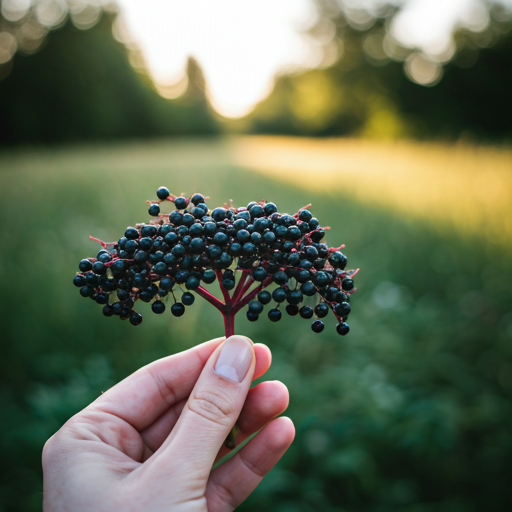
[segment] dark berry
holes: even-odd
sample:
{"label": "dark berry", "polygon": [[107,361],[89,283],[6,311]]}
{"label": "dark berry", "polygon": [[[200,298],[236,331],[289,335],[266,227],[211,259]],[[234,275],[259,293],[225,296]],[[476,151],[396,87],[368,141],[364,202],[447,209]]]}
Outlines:
{"label": "dark berry", "polygon": [[273,281],[277,284],[282,285],[286,284],[288,280],[288,277],[284,271],[279,271],[275,273],[273,277]]}
{"label": "dark berry", "polygon": [[318,255],[318,251],[314,246],[310,245],[305,248],[304,252],[305,258],[312,262],[313,262],[317,259]]}
{"label": "dark berry", "polygon": [[269,245],[273,243],[276,239],[276,236],[274,232],[270,231],[267,232],[263,234],[263,241],[264,243]]}
{"label": "dark berry", "polygon": [[222,284],[227,291],[232,290],[235,286],[236,284],[234,279],[223,279],[222,282]]}
{"label": "dark berry", "polygon": [[196,237],[201,236],[203,233],[203,228],[202,224],[198,223],[195,223],[190,227],[189,232],[191,236]]}
{"label": "dark berry", "polygon": [[165,187],[162,186],[157,189],[156,194],[159,199],[164,200],[168,198],[170,194],[169,190]]}
{"label": "dark berry", "polygon": [[174,316],[179,317],[183,315],[185,311],[185,306],[181,303],[177,302],[171,306],[171,312]]}
{"label": "dark berry", "polygon": [[199,193],[194,193],[196,194],[193,194],[190,200],[195,206],[199,205],[200,203],[204,203],[205,199],[205,198],[203,195]]}
{"label": "dark berry", "polygon": [[319,225],[319,220],[313,217],[308,221],[309,225],[312,230],[316,229]]}
{"label": "dark berry", "polygon": [[130,323],[135,326],[137,326],[141,324],[143,319],[142,317],[143,316],[138,313],[136,313],[134,312],[130,317]]}
{"label": "dark berry", "polygon": [[237,242],[233,242],[229,248],[230,255],[237,256],[240,254],[242,250],[242,245]]}
{"label": "dark berry", "polygon": [[108,294],[102,293],[98,293],[100,294],[97,294],[95,299],[98,304],[103,305],[107,304],[109,300],[109,298]]}
{"label": "dark berry", "polygon": [[120,290],[117,291],[117,296],[120,301],[123,301],[129,298],[130,296],[130,295],[129,291],[120,289]]}
{"label": "dark berry", "polygon": [[236,218],[237,219],[243,219],[247,221],[248,223],[251,219],[251,217],[249,211],[244,210],[237,213]]}
{"label": "dark berry", "polygon": [[286,307],[286,311],[288,315],[293,316],[297,315],[299,312],[299,310],[297,306],[292,304],[288,304]]}
{"label": "dark berry", "polygon": [[300,210],[298,218],[300,220],[304,222],[308,222],[312,219],[312,215],[307,209],[303,209],[301,210]]}
{"label": "dark berry", "polygon": [[310,280],[311,275],[309,271],[307,270],[301,270],[298,274],[296,278],[299,283],[305,283]]}
{"label": "dark berry", "polygon": [[317,317],[321,318],[325,317],[328,313],[330,308],[329,307],[326,303],[322,302],[321,301],[314,309],[314,311],[317,316]]}
{"label": "dark berry", "polygon": [[280,303],[286,300],[287,292],[285,288],[279,287],[274,290],[272,294],[272,297],[274,301]]}
{"label": "dark berry", "polygon": [[218,261],[220,267],[222,268],[226,268],[230,266],[233,261],[233,259],[228,253],[224,252],[223,252],[220,257]]}
{"label": "dark berry", "polygon": [[238,231],[236,235],[236,239],[240,242],[243,243],[249,240],[251,235],[250,234],[246,229],[242,229]]}
{"label": "dark berry", "polygon": [[153,244],[153,240],[150,237],[140,238],[139,245],[140,249],[145,250],[143,251],[148,251],[152,248]]}
{"label": "dark berry", "polygon": [[153,293],[148,289],[145,289],[140,292],[139,296],[142,301],[147,303],[151,301],[153,297]]}
{"label": "dark berry", "polygon": [[349,278],[346,278],[342,280],[342,287],[344,291],[350,291],[354,288],[354,284],[353,280]]}
{"label": "dark berry", "polygon": [[349,303],[345,302],[340,302],[342,303],[337,304],[334,308],[335,313],[340,317],[347,317],[351,310],[351,307]]}
{"label": "dark berry", "polygon": [[267,274],[266,270],[262,267],[258,267],[252,272],[252,276],[255,281],[259,281],[260,282],[264,281],[267,276]]}
{"label": "dark berry", "polygon": [[165,254],[164,258],[164,262],[165,262],[167,266],[171,266],[175,264],[176,264],[177,260],[176,256],[175,256],[171,253],[167,253],[169,254]]}
{"label": "dark berry", "polygon": [[158,203],[155,203],[151,204],[148,210],[149,215],[156,217],[160,214],[160,207]]}
{"label": "dark berry", "polygon": [[264,207],[264,212],[266,216],[269,216],[278,211],[277,208],[277,207],[274,203],[270,202],[271,203],[266,203]]}
{"label": "dark berry", "polygon": [[226,233],[222,232],[218,232],[214,235],[213,240],[214,244],[219,245],[217,246],[222,246],[226,245],[229,240],[229,236]]}
{"label": "dark berry", "polygon": [[134,240],[128,240],[126,244],[125,245],[125,251],[130,254],[133,254],[138,247],[138,242]]}
{"label": "dark berry", "polygon": [[312,241],[316,243],[318,243],[321,241],[325,234],[325,232],[323,229],[319,229],[315,231],[310,235]]}
{"label": "dark berry", "polygon": [[132,227],[128,227],[125,232],[125,237],[129,240],[134,240],[138,238],[139,238],[139,232],[136,228]]}
{"label": "dark berry", "polygon": [[219,222],[225,219],[226,217],[226,211],[223,207],[219,207],[217,208],[216,208],[212,211],[211,216],[212,217],[214,221]]}
{"label": "dark berry", "polygon": [[303,299],[303,295],[299,290],[295,290],[290,292],[287,296],[287,300],[289,304],[291,304],[295,305],[300,303]]}
{"label": "dark berry", "polygon": [[92,263],[87,259],[82,259],[79,264],[79,270],[82,272],[86,272],[91,270],[92,268]]}
{"label": "dark berry", "polygon": [[81,287],[85,285],[86,283],[85,277],[83,275],[77,274],[73,280],[73,284],[77,287]]}
{"label": "dark berry", "polygon": [[252,322],[257,321],[259,317],[259,315],[248,310],[246,314],[248,320]]}
{"label": "dark berry", "polygon": [[187,199],[185,197],[181,196],[177,197],[176,197],[174,201],[175,207],[179,210],[183,210],[187,207],[188,203]]}
{"label": "dark berry", "polygon": [[183,214],[179,211],[174,211],[169,215],[169,219],[171,223],[175,226],[178,226],[182,224]]}
{"label": "dark berry", "polygon": [[144,251],[138,250],[134,257],[135,258],[133,258],[136,263],[144,263],[147,259],[147,253]]}
{"label": "dark berry", "polygon": [[336,329],[338,333],[339,334],[343,336],[347,334],[349,334],[348,333],[350,329],[348,324],[344,322],[342,322],[337,325]]}
{"label": "dark berry", "polygon": [[242,248],[243,253],[247,255],[251,255],[255,253],[256,252],[256,248],[255,245],[250,242],[248,242],[244,244]]}
{"label": "dark berry", "polygon": [[253,300],[249,302],[248,307],[249,311],[250,311],[255,314],[258,315],[263,311],[263,307],[262,303],[256,300]]}
{"label": "dark berry", "polygon": [[303,259],[302,261],[301,259],[299,266],[304,269],[306,270],[310,270],[313,266],[313,265],[309,260]]}
{"label": "dark berry", "polygon": [[215,271],[211,269],[208,269],[203,272],[202,280],[207,284],[210,284],[214,282],[216,279],[216,275]]}
{"label": "dark berry", "polygon": [[180,244],[176,244],[172,249],[172,254],[178,258],[184,255],[186,251],[184,246]]}
{"label": "dark berry", "polygon": [[162,290],[167,290],[165,291],[171,290],[174,284],[174,281],[169,277],[163,277],[160,281],[159,286]]}
{"label": "dark berry", "polygon": [[287,236],[292,240],[299,240],[301,237],[302,236],[300,230],[297,226],[292,226],[287,229]]}
{"label": "dark berry", "polygon": [[154,302],[151,307],[152,311],[157,314],[162,314],[165,310],[165,305],[162,301],[158,300]]}
{"label": "dark berry", "polygon": [[102,311],[103,311],[104,316],[109,317],[113,316],[114,315],[114,311],[113,307],[107,304],[107,305],[104,306]]}
{"label": "dark berry", "polygon": [[196,277],[192,276],[190,277],[189,277],[185,283],[185,287],[189,290],[193,290],[197,288],[199,286],[200,282]]}
{"label": "dark berry", "polygon": [[265,214],[264,210],[262,206],[258,204],[254,204],[249,210],[251,218],[254,218],[263,217]]}
{"label": "dark berry", "polygon": [[84,297],[91,297],[94,293],[94,288],[90,287],[92,286],[85,285],[80,288],[80,294]]}
{"label": "dark berry", "polygon": [[268,313],[268,317],[271,321],[276,322],[280,320],[282,316],[282,314],[280,310],[273,308],[275,309],[271,309]]}
{"label": "dark berry", "polygon": [[314,284],[310,281],[303,283],[300,288],[300,290],[304,295],[309,296],[314,296],[317,292],[317,290]]}
{"label": "dark berry", "polygon": [[203,209],[199,207],[194,207],[190,212],[192,216],[196,219],[200,219],[204,216],[204,212],[205,213]]}
{"label": "dark berry", "polygon": [[99,261],[97,261],[93,263],[92,268],[93,272],[99,275],[101,275],[105,274],[107,269],[105,266],[105,264]]}
{"label": "dark berry", "polygon": [[182,221],[185,226],[189,227],[193,225],[195,221],[195,220],[194,216],[188,213],[185,213],[183,216]]}
{"label": "dark berry", "polygon": [[160,261],[153,266],[153,271],[157,273],[158,275],[163,276],[166,274],[167,274],[168,270],[167,266],[164,262]]}
{"label": "dark berry", "polygon": [[167,244],[170,246],[172,246],[176,244],[179,240],[179,238],[176,232],[171,232],[167,234],[166,234],[164,239],[166,244]]}
{"label": "dark berry", "polygon": [[320,320],[316,320],[312,323],[311,328],[315,333],[319,333],[323,331],[325,326],[323,322]]}
{"label": "dark berry", "polygon": [[182,296],[182,302],[185,306],[189,306],[193,304],[195,300],[195,296],[190,292],[184,292]]}
{"label": "dark berry", "polygon": [[302,318],[309,319],[313,317],[314,312],[312,308],[308,306],[304,306],[300,309],[299,313]]}
{"label": "dark berry", "polygon": [[203,251],[205,246],[204,241],[200,238],[195,238],[190,241],[190,242],[189,246],[190,250],[193,254],[201,254]]}
{"label": "dark berry", "polygon": [[313,277],[312,280],[314,284],[320,287],[324,286],[329,283],[329,278],[326,273],[322,271],[318,271]]}
{"label": "dark berry", "polygon": [[112,259],[111,255],[106,251],[102,250],[104,251],[100,251],[97,256],[97,260],[103,263],[107,263],[111,261]]}
{"label": "dark berry", "polygon": [[263,304],[267,304],[271,301],[272,297],[272,295],[266,290],[262,290],[264,291],[259,292],[258,296],[258,300]]}
{"label": "dark berry", "polygon": [[212,236],[216,233],[217,229],[217,225],[213,222],[206,222],[204,225],[204,231],[207,236]]}

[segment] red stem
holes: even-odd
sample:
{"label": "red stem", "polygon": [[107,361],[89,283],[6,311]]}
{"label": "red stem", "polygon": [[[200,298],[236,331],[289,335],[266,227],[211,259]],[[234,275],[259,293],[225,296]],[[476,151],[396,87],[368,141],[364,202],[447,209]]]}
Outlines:
{"label": "red stem", "polygon": [[230,308],[226,308],[226,310],[223,314],[225,330],[225,337],[227,338],[235,334],[234,326],[235,314]]}
{"label": "red stem", "polygon": [[218,309],[224,316],[226,311],[226,305],[221,301],[205,289],[199,285],[194,291]]}
{"label": "red stem", "polygon": [[271,284],[272,280],[272,276],[268,276],[263,282],[251,291],[235,304],[232,310],[233,315],[235,314],[242,308],[251,300],[262,290],[266,287]]}
{"label": "red stem", "polygon": [[220,270],[216,269],[215,270],[215,271],[219,285],[223,295],[225,303],[227,304],[231,303],[231,298],[228,291],[225,288],[222,283],[222,274]]}
{"label": "red stem", "polygon": [[235,303],[243,293],[242,291],[246,280],[247,280],[248,275],[248,271],[242,271],[243,273],[241,277],[233,294],[232,300]]}

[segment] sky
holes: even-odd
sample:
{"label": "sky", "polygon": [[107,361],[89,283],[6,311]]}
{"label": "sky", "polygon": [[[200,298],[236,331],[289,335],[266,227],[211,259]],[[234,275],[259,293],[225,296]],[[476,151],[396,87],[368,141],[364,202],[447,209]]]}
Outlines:
{"label": "sky", "polygon": [[[186,89],[185,66],[189,55],[195,57],[203,69],[207,83],[207,95],[213,107],[223,116],[235,118],[246,114],[271,92],[276,74],[325,64],[330,57],[324,53],[329,49],[328,41],[333,34],[326,30],[323,40],[314,40],[306,31],[318,21],[317,9],[311,0],[118,0],[122,15],[115,30],[122,39],[134,41],[142,53],[151,76],[164,96],[170,97],[177,96]],[[454,49],[451,35],[456,28],[463,27],[476,31],[485,29],[489,20],[482,0],[389,0],[402,8],[391,24],[391,34],[404,46],[418,48],[426,54],[441,56],[440,61],[447,61]],[[385,0],[342,0],[347,14],[357,15],[361,7],[367,7],[370,11]],[[512,0],[500,0],[511,7]]]}

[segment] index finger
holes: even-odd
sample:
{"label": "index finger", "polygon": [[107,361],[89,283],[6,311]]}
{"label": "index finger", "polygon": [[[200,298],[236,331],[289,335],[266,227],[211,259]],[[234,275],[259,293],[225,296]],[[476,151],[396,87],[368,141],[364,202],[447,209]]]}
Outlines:
{"label": "index finger", "polygon": [[[104,393],[87,408],[98,410],[119,417],[140,431],[148,427],[168,409],[176,403],[188,397],[204,366],[213,352],[226,338],[222,337],[206,342],[183,352],[157,360],[141,368]],[[260,376],[269,369],[271,357],[269,349],[264,345],[256,344],[254,348],[257,356],[257,363],[254,379]]]}

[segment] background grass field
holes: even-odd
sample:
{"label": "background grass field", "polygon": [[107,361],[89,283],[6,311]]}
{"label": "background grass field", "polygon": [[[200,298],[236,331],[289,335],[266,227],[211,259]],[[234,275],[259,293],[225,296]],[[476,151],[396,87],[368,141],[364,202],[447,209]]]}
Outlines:
{"label": "background grass field", "polygon": [[222,320],[216,311],[199,300],[180,318],[151,315],[147,304],[140,308],[146,319],[138,329],[115,318],[104,318],[98,305],[80,297],[72,282],[80,258],[95,255],[99,247],[88,236],[115,241],[128,225],[148,220],[145,201],[154,197],[157,186],[166,185],[174,193],[204,192],[213,207],[231,199],[239,206],[264,197],[290,213],[307,204],[322,223],[332,226],[327,238],[329,245],[345,244],[350,267],[360,267],[348,337],[337,336],[333,317],[322,334],[314,336],[306,320],[288,317],[273,325],[265,318],[252,325],[241,314],[236,330],[270,346],[275,360],[266,378],[282,380],[290,389],[291,403],[287,413],[297,426],[297,438],[287,455],[240,510],[251,511],[459,511],[508,510],[512,501],[512,310],[512,150],[481,147],[329,140],[237,138],[233,139],[137,142],[55,149],[21,149],[0,153],[0,248],[2,351],[0,374],[2,393],[0,445],[4,454],[5,477],[0,481],[0,510],[40,511],[41,495],[40,451],[46,439],[70,417],[110,386],[144,364],[222,334]]}

